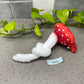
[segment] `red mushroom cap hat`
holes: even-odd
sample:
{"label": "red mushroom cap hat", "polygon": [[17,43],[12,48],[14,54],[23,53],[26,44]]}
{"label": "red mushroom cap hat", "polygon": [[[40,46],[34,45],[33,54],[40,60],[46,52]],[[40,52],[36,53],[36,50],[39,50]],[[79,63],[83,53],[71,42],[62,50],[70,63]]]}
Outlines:
{"label": "red mushroom cap hat", "polygon": [[75,52],[77,47],[76,46],[74,35],[72,33],[65,25],[61,23],[57,23],[56,25],[55,23],[55,32],[57,33],[58,37],[58,42],[63,45],[66,46],[71,49],[74,54]]}

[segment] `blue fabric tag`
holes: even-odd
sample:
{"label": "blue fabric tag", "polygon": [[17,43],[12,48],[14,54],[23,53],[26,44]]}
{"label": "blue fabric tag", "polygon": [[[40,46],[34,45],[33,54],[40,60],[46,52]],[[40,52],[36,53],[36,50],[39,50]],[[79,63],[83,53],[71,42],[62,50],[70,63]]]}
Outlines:
{"label": "blue fabric tag", "polygon": [[53,65],[58,64],[63,62],[63,61],[62,57],[59,57],[59,58],[51,60],[47,60],[47,64],[49,65]]}

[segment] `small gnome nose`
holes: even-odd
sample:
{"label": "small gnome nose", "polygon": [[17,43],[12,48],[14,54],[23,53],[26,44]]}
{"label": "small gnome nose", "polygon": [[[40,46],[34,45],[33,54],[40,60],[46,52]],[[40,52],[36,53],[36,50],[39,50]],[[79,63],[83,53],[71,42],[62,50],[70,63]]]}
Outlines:
{"label": "small gnome nose", "polygon": [[66,46],[70,47],[70,48],[74,54],[76,50],[76,46],[75,39],[72,33],[65,25],[61,23],[57,23],[56,25],[55,23],[55,29],[54,27],[56,34],[57,32],[58,38],[58,42],[63,45]]}

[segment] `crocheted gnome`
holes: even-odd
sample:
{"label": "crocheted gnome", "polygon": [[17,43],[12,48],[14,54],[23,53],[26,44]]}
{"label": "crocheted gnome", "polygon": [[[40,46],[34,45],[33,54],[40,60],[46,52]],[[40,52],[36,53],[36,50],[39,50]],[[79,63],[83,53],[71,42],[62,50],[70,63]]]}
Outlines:
{"label": "crocheted gnome", "polygon": [[16,54],[13,58],[13,60],[20,62],[32,62],[30,61],[35,60],[39,58],[40,57],[49,57],[47,56],[51,55],[51,48],[52,50],[53,46],[56,46],[54,45],[58,42],[63,45],[66,46],[67,46],[67,48],[71,49],[74,54],[76,50],[76,45],[74,36],[73,35],[69,29],[63,24],[61,23],[57,23],[55,26],[55,31],[51,33],[48,39],[45,43],[37,43],[35,47],[32,49],[32,53],[30,54]]}
{"label": "crocheted gnome", "polygon": [[72,33],[65,25],[61,23],[57,23],[55,26],[55,32],[57,33],[58,37],[58,42],[63,45],[66,46],[67,46],[67,48],[71,49],[74,54],[76,50],[76,46],[75,39]]}

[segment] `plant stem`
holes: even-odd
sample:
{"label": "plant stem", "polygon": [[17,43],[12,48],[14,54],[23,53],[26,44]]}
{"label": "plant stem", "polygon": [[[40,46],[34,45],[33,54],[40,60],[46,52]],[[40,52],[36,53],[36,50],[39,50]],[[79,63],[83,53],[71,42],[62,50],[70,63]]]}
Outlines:
{"label": "plant stem", "polygon": [[34,27],[30,28],[24,29],[24,31],[30,31],[34,30]]}
{"label": "plant stem", "polygon": [[[21,31],[19,28],[19,30],[15,30],[19,32],[12,34],[3,34],[8,36],[5,37],[9,37],[17,35],[24,31],[33,31],[34,29],[34,27],[30,28],[28,28]],[[48,23],[49,22],[45,22],[40,24],[37,26],[41,26]]]}
{"label": "plant stem", "polygon": [[[79,25],[75,24],[67,24],[65,25],[70,26],[79,27]],[[80,27],[84,27],[84,26],[80,25]]]}
{"label": "plant stem", "polygon": [[22,32],[24,31],[20,31],[14,34],[8,34],[7,36],[9,37],[17,35],[21,33]]}
{"label": "plant stem", "polygon": [[[7,35],[4,37],[9,37],[17,35],[24,31],[33,31],[35,27],[31,27],[33,28],[25,28],[27,29],[24,28],[23,30],[19,29],[14,31],[17,31],[17,33],[12,34],[8,34],[0,33],[0,34]],[[76,24],[69,24],[71,23],[65,25],[71,26],[80,27],[84,27],[84,26],[83,26],[78,23],[78,25]],[[43,22],[37,25],[40,26],[47,24],[52,24],[54,23],[49,23],[49,21],[45,21],[47,22]],[[55,23],[55,24],[59,22],[58,21],[56,22]],[[57,19],[56,17],[55,19]],[[35,23],[34,22],[34,24],[35,24]]]}
{"label": "plant stem", "polygon": [[20,31],[22,29],[17,29],[19,30],[13,30],[16,31]]}
{"label": "plant stem", "polygon": [[53,16],[54,18],[55,11],[54,9],[53,12]]}
{"label": "plant stem", "polygon": [[54,18],[54,20],[57,20],[59,18]]}
{"label": "plant stem", "polygon": [[37,24],[35,23],[33,18],[32,17],[32,21],[35,26]]}
{"label": "plant stem", "polygon": [[40,17],[39,19],[42,25],[42,23],[43,23]]}
{"label": "plant stem", "polygon": [[78,21],[78,25],[80,28],[80,23]]}
{"label": "plant stem", "polygon": [[71,16],[69,19],[69,24],[71,24]]}

